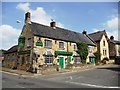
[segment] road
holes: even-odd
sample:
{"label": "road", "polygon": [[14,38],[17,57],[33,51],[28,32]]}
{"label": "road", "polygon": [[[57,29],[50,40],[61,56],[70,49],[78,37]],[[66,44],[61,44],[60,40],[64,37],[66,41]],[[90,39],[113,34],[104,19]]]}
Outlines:
{"label": "road", "polygon": [[118,77],[120,69],[117,65],[111,65],[113,66],[101,67],[100,67],[88,70],[76,72],[65,73],[50,75],[36,76],[28,77],[16,75],[9,74],[2,72],[2,84],[3,88],[120,88],[120,87],[118,87],[119,84]]}

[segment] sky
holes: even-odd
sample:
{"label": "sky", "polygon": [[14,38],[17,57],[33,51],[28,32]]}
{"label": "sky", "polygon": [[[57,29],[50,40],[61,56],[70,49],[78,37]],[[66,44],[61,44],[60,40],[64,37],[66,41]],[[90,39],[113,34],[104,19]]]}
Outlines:
{"label": "sky", "polygon": [[[2,42],[2,45],[0,45],[0,49],[8,49],[12,46],[17,44],[18,43],[17,41],[20,34],[22,30],[22,28],[24,24],[24,16],[25,12],[30,11],[31,15],[31,21],[35,22],[49,26],[49,24],[51,21],[51,19],[54,19],[56,22],[57,26],[81,33],[82,33],[83,30],[86,30],[88,34],[91,33],[101,30],[106,30],[109,38],[112,34],[117,41],[118,39],[118,2],[2,2],[2,25],[0,25],[0,30],[2,33],[2,35],[0,35],[0,42]],[[15,22],[19,19],[20,23]]]}

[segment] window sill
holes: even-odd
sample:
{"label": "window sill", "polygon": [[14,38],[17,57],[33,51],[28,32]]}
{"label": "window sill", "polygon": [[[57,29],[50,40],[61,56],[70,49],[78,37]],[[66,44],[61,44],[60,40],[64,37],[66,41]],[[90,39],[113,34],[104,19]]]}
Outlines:
{"label": "window sill", "polygon": [[43,47],[45,48],[52,49],[52,47]]}

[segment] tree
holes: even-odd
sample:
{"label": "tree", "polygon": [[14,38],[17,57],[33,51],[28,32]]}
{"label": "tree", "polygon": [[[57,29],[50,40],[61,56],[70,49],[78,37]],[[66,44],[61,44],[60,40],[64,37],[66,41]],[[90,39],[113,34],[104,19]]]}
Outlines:
{"label": "tree", "polygon": [[94,53],[95,57],[95,63],[101,62],[100,61],[100,57],[101,55],[99,51],[98,51]]}
{"label": "tree", "polygon": [[77,42],[77,48],[78,48],[77,52],[80,56],[82,61],[84,60],[85,61],[88,55],[88,45],[86,43],[82,42]]}

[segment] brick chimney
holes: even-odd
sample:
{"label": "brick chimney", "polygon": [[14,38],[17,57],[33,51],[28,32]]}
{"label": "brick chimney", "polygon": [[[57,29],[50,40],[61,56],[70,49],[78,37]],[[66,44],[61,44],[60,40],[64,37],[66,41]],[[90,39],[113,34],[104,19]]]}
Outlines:
{"label": "brick chimney", "polygon": [[110,40],[114,40],[114,36],[110,36]]}
{"label": "brick chimney", "polygon": [[52,23],[51,21],[50,26],[51,27],[54,29],[56,29],[56,22],[52,19],[51,18]]}
{"label": "brick chimney", "polygon": [[25,24],[30,23],[30,12],[26,12],[25,15]]}

